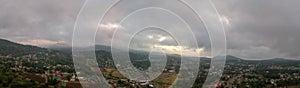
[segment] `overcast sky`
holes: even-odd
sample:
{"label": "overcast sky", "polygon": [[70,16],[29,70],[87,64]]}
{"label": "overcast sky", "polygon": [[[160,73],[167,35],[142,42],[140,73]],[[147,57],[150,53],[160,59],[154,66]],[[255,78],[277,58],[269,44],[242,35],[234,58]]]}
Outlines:
{"label": "overcast sky", "polygon": [[[298,6],[300,2],[299,0],[212,0],[219,12],[222,18],[221,18],[224,23],[228,46],[227,48],[228,54],[247,59],[266,59],[278,57],[297,59],[300,59],[300,16],[299,18],[300,10]],[[0,0],[0,38],[7,39],[15,42],[40,46],[62,45],[64,46],[71,45],[73,28],[76,17],[84,1],[82,0]],[[133,41],[144,44],[140,45],[132,44],[136,47],[149,47],[149,41],[157,41],[156,43],[163,45],[164,44],[172,46],[176,45],[172,39],[172,37],[166,33],[162,32],[149,31],[149,32],[139,34],[138,36],[144,35],[148,42],[139,41],[139,36]],[[122,28],[122,25],[116,24],[113,21],[131,12],[130,9],[119,9],[123,6],[121,5],[112,10],[106,20],[104,19],[106,23],[99,26],[108,29],[111,27],[117,27]],[[202,31],[196,32],[197,42],[200,48],[198,49],[194,49],[194,51],[209,52],[210,45],[208,36],[203,29]],[[98,32],[96,38],[97,44],[109,45],[112,36],[113,30],[104,30]],[[190,14],[180,14],[188,17],[193,15]],[[168,3],[159,3],[163,6],[168,5]],[[126,4],[135,8],[135,4]],[[183,38],[191,35],[181,35]],[[179,33],[185,31],[177,29]],[[177,9],[181,6],[175,7],[172,9]],[[175,20],[169,20],[171,24]],[[173,8],[171,4],[169,8]],[[201,29],[201,25],[197,28]],[[125,31],[123,34],[126,35]]]}

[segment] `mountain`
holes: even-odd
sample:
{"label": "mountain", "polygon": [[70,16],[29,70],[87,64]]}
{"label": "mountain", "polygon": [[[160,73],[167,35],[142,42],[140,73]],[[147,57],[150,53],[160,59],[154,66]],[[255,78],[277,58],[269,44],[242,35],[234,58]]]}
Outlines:
{"label": "mountain", "polygon": [[61,51],[67,53],[71,53],[72,49],[72,47],[67,45],[47,45],[49,46],[45,46],[45,48],[53,50]]}
{"label": "mountain", "polygon": [[[55,65],[59,64],[64,65],[72,65],[73,63],[72,59],[71,54],[62,52],[60,51],[43,48],[35,46],[27,45],[20,44],[9,41],[8,40],[0,39],[0,52],[1,60],[3,56],[6,56],[6,60],[8,58],[20,58],[19,60],[21,61],[27,58],[27,59],[31,58],[32,59],[36,58],[38,62],[39,60],[39,64],[37,65],[50,65],[48,64]],[[26,64],[25,61],[24,64]]]}
{"label": "mountain", "polygon": [[7,40],[1,39],[0,40],[0,55],[6,56],[7,55],[18,56],[23,55],[36,53],[43,52],[49,52],[49,49],[42,48],[35,46],[28,45],[24,45],[12,42]]}
{"label": "mountain", "polygon": [[295,60],[291,60],[282,58],[272,58],[274,59],[263,60],[265,61],[278,62],[289,61],[293,61]]}
{"label": "mountain", "polygon": [[269,65],[295,65],[300,64],[300,60],[294,60],[282,58],[264,59],[266,60],[248,60],[239,58],[234,56],[228,55],[226,58],[226,63],[230,63],[241,64],[254,64]]}
{"label": "mountain", "polygon": [[227,61],[238,61],[243,60],[243,59],[230,55],[227,55],[226,58]]}
{"label": "mountain", "polygon": [[288,64],[300,64],[300,60],[295,60],[280,58],[275,58],[273,59],[264,60],[258,61],[262,64],[279,64],[283,65]]}
{"label": "mountain", "polygon": [[[48,46],[47,48],[49,49],[56,50],[64,52],[71,53],[72,51],[72,46]],[[110,52],[111,51],[111,47],[103,45],[95,45],[95,51],[103,51]],[[79,48],[83,48],[81,49],[87,48],[87,49],[91,47],[76,47]]]}
{"label": "mountain", "polygon": [[[52,46],[50,47],[46,47],[53,50],[63,51],[61,52],[71,53],[72,51],[72,47],[70,46],[59,46],[61,47],[56,46]],[[95,51],[100,51],[111,52],[111,47],[110,46],[102,45],[95,45]],[[129,51],[130,53],[143,54],[149,54],[149,52],[147,51],[138,50],[130,49]],[[78,48],[82,48],[84,50],[89,50],[92,48],[90,47],[76,47]],[[120,50],[119,48],[118,50]]]}
{"label": "mountain", "polygon": [[95,50],[97,51],[101,50],[99,51],[105,51],[110,52],[111,51],[111,47],[110,46],[100,45],[95,45]]}
{"label": "mountain", "polygon": [[71,54],[66,53],[59,51],[43,48],[35,46],[29,45],[25,45],[12,42],[8,40],[0,39],[0,56],[6,56],[17,57],[28,56],[28,55],[32,56],[36,56],[38,58],[48,59],[54,61],[61,61],[66,62],[66,61],[70,62],[66,59],[71,59]]}
{"label": "mountain", "polygon": [[[47,54],[49,56],[57,56],[51,58],[71,58],[72,47],[53,47],[49,49],[45,48],[37,47],[38,46],[24,45],[20,44],[9,41],[8,40],[0,39],[0,56],[5,56],[9,55],[14,56],[21,56],[31,54],[38,54],[43,55]],[[266,65],[277,64],[299,64],[300,62],[300,60],[292,60],[281,58],[277,58],[265,60],[247,60],[236,57],[235,56],[227,55],[226,58],[226,63],[254,64],[262,64]],[[96,53],[99,59],[108,58],[108,57],[111,58],[111,46],[97,45],[95,47]],[[132,60],[136,61],[145,60],[147,61],[149,59],[147,59],[149,52],[145,51],[135,50],[130,49],[130,51],[129,53]],[[209,62],[211,61],[210,58],[201,57],[201,61],[205,62]],[[175,55],[169,54],[166,56],[176,58],[180,58],[180,55]]]}

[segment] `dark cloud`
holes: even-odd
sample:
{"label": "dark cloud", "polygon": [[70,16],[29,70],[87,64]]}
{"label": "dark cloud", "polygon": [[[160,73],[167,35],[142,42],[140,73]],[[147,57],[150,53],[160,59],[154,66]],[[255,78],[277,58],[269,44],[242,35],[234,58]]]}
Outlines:
{"label": "dark cloud", "polygon": [[65,41],[70,42],[74,23],[77,14],[83,1],[77,0],[38,0],[40,1],[34,0],[25,0],[27,1],[19,0],[0,0],[0,12],[1,10],[0,17],[0,37],[13,40],[13,41],[22,42],[30,40],[36,40],[41,39],[39,40],[60,41]]}
{"label": "dark cloud", "polygon": [[[300,13],[300,9],[298,7],[299,0],[290,0],[286,1],[278,0],[233,0],[225,1],[217,0],[217,6],[223,15],[230,17],[231,26],[226,26],[228,38],[229,52],[230,54],[234,54],[238,56],[249,58],[254,58],[256,59],[263,58],[282,57],[295,58],[299,57],[300,53],[300,47],[298,46],[300,43],[299,35],[300,31],[299,21],[300,17],[297,15]],[[238,52],[243,51],[245,52]]]}
{"label": "dark cloud", "polygon": [[[299,18],[300,10],[298,6],[300,2],[299,0],[290,0],[286,1],[280,0],[213,0],[213,2],[219,11],[221,15],[225,17],[228,21],[228,22],[225,26],[228,43],[228,53],[240,57],[250,59],[259,59],[279,57],[292,58],[300,58],[300,24],[300,16]],[[64,42],[70,45],[71,41],[74,23],[77,15],[84,1],[85,0],[0,0],[0,38],[8,39],[19,42],[26,42],[34,40],[39,40],[51,43],[56,42]],[[206,49],[206,51],[210,51],[210,42],[206,31],[200,28],[204,26],[198,26],[202,31],[194,31],[198,41],[198,45]],[[132,9],[125,10],[121,8],[117,8],[111,11],[111,15],[108,17],[116,19],[108,19],[105,21],[114,23],[114,21],[120,19],[114,16],[124,16],[136,8],[135,6],[129,3],[121,5],[128,6]],[[113,30],[102,30],[97,33],[98,43],[108,45],[113,34]],[[178,5],[174,6],[168,3],[156,3],[170,7],[170,9],[184,8]],[[179,13],[179,15],[185,16],[185,19],[190,19],[191,15],[187,10],[176,10],[179,11],[187,11],[184,13]],[[181,33],[185,32],[185,30],[179,29],[174,29]],[[181,34],[180,37],[191,36],[189,35]],[[129,36],[125,32],[124,36]]]}

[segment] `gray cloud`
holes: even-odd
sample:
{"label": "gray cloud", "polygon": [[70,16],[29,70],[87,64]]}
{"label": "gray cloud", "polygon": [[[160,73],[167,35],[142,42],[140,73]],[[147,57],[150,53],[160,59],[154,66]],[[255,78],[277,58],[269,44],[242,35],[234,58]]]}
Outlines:
{"label": "gray cloud", "polygon": [[37,40],[60,41],[65,41],[70,42],[74,23],[76,15],[78,12],[83,1],[67,0],[26,0],[27,1],[19,0],[0,0],[0,34],[1,38],[11,39],[11,40],[19,42],[25,42],[29,40]]}
{"label": "gray cloud", "polygon": [[[283,1],[281,0],[263,0],[265,1],[257,0],[235,0],[223,1],[219,0],[217,6],[223,15],[228,16],[230,19],[232,25],[226,27],[228,37],[229,53],[239,56],[251,59],[252,58],[258,59],[261,58],[284,57],[291,58],[295,58],[299,57],[300,53],[300,47],[298,46],[300,43],[299,35],[300,31],[299,21],[300,17],[298,15],[300,11],[297,5],[300,1],[296,0]],[[242,51],[244,52],[237,52]]]}
{"label": "gray cloud", "polygon": [[[214,0],[214,2],[221,15],[228,19],[229,24],[225,26],[228,43],[228,53],[240,57],[250,59],[258,59],[279,57],[292,58],[300,58],[300,41],[299,37],[300,29],[300,16],[299,18],[300,11],[298,7],[297,7],[300,2],[299,0],[289,0],[287,1],[277,0]],[[48,42],[59,42],[64,41],[67,45],[71,45],[72,31],[76,17],[83,3],[83,0],[25,0],[27,1],[19,0],[0,0],[0,38],[4,38],[23,43],[32,40],[48,40]],[[199,47],[204,47],[206,51],[210,51],[210,45],[208,36],[205,30],[203,30],[202,26],[196,26],[202,30],[194,32],[197,38]],[[97,43],[109,45],[110,40],[113,32],[112,30],[102,30],[97,33]],[[115,8],[108,17],[113,18],[116,16],[124,16],[132,11],[135,5],[128,3],[129,6],[134,6],[130,9]],[[166,3],[158,3],[156,4],[167,5],[173,9],[183,8],[178,6],[172,6],[172,4]],[[120,18],[113,19],[106,19],[106,22],[111,22],[113,23]],[[179,14],[187,18],[192,14],[182,13]],[[173,29],[183,33],[186,30],[177,29]],[[181,37],[190,36],[182,33]],[[129,36],[125,32],[124,36]]]}

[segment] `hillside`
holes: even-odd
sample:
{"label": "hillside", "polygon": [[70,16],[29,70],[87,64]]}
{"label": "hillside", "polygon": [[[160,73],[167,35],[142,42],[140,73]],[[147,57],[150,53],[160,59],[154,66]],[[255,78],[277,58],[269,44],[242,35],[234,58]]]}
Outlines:
{"label": "hillside", "polygon": [[57,64],[63,64],[61,63],[67,64],[71,64],[73,63],[71,59],[72,59],[71,54],[70,54],[63,52],[55,50],[48,49],[35,46],[27,45],[20,44],[9,41],[8,40],[0,39],[0,56],[4,56],[10,58],[29,58],[44,59],[45,64],[46,63]]}
{"label": "hillside", "polygon": [[[13,57],[26,55],[30,54],[34,54],[50,56],[56,56],[51,58],[66,58],[71,59],[71,47],[66,47],[54,48],[49,49],[37,47],[38,46],[24,45],[20,44],[9,41],[8,40],[0,39],[0,55],[5,56],[10,55]],[[239,64],[237,63],[244,64],[262,64],[266,65],[277,64],[299,64],[300,60],[292,60],[281,58],[277,58],[265,60],[247,60],[236,57],[235,56],[227,55],[226,58],[226,63],[232,63]],[[148,52],[144,51],[132,50],[130,50],[130,56],[132,61],[135,62],[140,63],[138,64],[134,63],[134,65],[136,65],[149,66],[150,64],[147,57],[148,57]],[[96,45],[95,48],[98,61],[99,62],[103,62],[110,61],[111,64],[112,62],[112,61],[110,49],[112,47],[101,45]],[[202,57],[201,61],[206,63],[210,63],[210,58],[206,58]],[[180,56],[178,55],[166,55],[170,58],[177,58],[177,60],[179,60]],[[136,62],[138,61],[146,61],[142,63],[144,64],[139,64],[142,62]]]}
{"label": "hillside", "polygon": [[44,52],[50,52],[50,50],[43,48],[38,47],[29,45],[24,45],[12,42],[7,40],[1,39],[0,40],[0,55],[5,56],[9,55],[14,56],[20,56],[24,55],[37,53]]}

